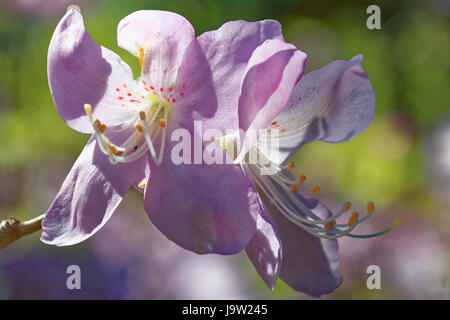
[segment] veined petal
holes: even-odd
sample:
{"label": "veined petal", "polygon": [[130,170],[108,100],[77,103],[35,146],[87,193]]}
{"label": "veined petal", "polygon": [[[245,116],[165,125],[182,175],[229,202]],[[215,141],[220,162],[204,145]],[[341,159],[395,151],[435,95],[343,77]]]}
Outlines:
{"label": "veined petal", "polygon": [[[340,260],[338,252],[338,244],[337,240],[320,239],[308,233],[291,222],[282,215],[277,208],[266,202],[281,239],[283,254],[283,260],[281,265],[280,278],[295,290],[307,293],[314,296],[320,296],[324,294],[329,293],[339,286],[342,281],[342,277],[339,272],[340,264]],[[296,193],[297,198],[301,201],[317,215],[323,218],[332,216],[330,211],[321,203],[318,200]]]}
{"label": "veined petal", "polygon": [[194,121],[202,121],[202,124],[205,129],[211,128],[225,131],[224,129],[228,128],[228,123],[227,118],[222,118],[223,115],[217,105],[216,89],[212,77],[211,69],[202,49],[196,39],[193,39],[186,49],[179,69],[178,76],[173,87],[174,97],[171,101],[177,101],[173,104],[172,115],[173,121],[179,126],[188,129],[192,134]]}
{"label": "veined petal", "polygon": [[281,29],[281,25],[276,20],[266,20],[255,22],[241,21],[231,21],[224,24],[217,30],[205,32],[197,38],[200,45],[210,66],[212,78],[215,87],[218,107],[215,116],[219,123],[214,127],[218,128],[221,126],[230,129],[234,129],[238,128],[237,108],[241,86],[247,65],[254,50],[268,39],[276,39],[283,40]]}
{"label": "veined petal", "polygon": [[[285,130],[280,136],[279,142],[280,154],[261,150],[274,162],[280,164],[287,160],[305,144],[314,140],[321,140],[327,142],[340,142],[348,140],[365,130],[373,119],[375,104],[375,95],[371,82],[361,66],[362,56],[357,56],[349,61],[341,60],[334,61],[322,68],[304,75],[297,85],[284,111],[275,119],[280,129]],[[278,156],[272,159],[269,154]]]}
{"label": "veined petal", "polygon": [[237,160],[242,159],[256,141],[256,135],[249,135],[247,132],[251,130],[257,133],[261,129],[265,129],[271,122],[283,109],[288,101],[293,89],[297,82],[303,74],[306,55],[292,45],[279,40],[275,39],[273,40],[268,40],[255,50],[249,62],[242,85],[239,101],[239,128],[246,131],[246,135],[241,152]]}
{"label": "veined petal", "polygon": [[91,138],[72,168],[65,180],[57,196],[47,212],[42,224],[43,232],[41,238],[44,243],[62,246],[76,244],[88,238],[100,229],[109,219],[131,185],[144,170],[145,161],[141,160],[128,164],[111,165],[107,157],[99,150],[95,139]]}
{"label": "veined petal", "polygon": [[118,45],[137,57],[140,61],[141,65],[141,69],[145,79],[154,85],[167,89],[172,85],[175,80],[186,48],[195,38],[195,33],[191,24],[182,16],[172,12],[153,10],[143,10],[134,12],[121,20],[118,26]]}
{"label": "veined petal", "polygon": [[90,36],[85,29],[82,16],[76,10],[70,9],[58,24],[51,40],[48,52],[48,76],[50,89],[57,111],[66,123],[74,129],[88,134],[93,131],[91,123],[85,113],[84,104],[91,104],[94,118],[100,118],[109,125],[114,125],[121,122],[123,118],[127,116],[129,111],[118,97],[117,87],[124,90],[123,86],[130,86],[134,81],[130,67],[120,59],[120,57],[111,51],[97,44]]}
{"label": "veined petal", "polygon": [[185,164],[175,165],[169,157],[164,157],[163,164],[157,167],[150,163],[150,173],[145,191],[145,208],[151,220],[164,235],[182,247],[197,253],[208,253],[231,254],[239,252],[248,244],[256,229],[256,208],[258,204],[257,194],[251,186],[249,179],[238,166],[221,164],[197,164],[193,165]]}
{"label": "veined petal", "polygon": [[261,277],[270,289],[274,289],[278,278],[282,262],[282,247],[280,238],[275,225],[269,213],[259,197],[259,213],[257,219],[257,230],[246,248],[246,252],[250,260]]}

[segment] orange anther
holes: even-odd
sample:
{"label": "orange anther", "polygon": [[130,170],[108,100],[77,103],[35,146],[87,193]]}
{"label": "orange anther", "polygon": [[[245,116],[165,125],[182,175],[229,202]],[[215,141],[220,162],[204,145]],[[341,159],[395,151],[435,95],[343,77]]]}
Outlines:
{"label": "orange anther", "polygon": [[325,224],[325,228],[329,230],[333,228],[334,226],[334,222],[330,221],[331,222],[328,222]]}
{"label": "orange anther", "polygon": [[320,187],[316,185],[317,186],[313,186],[312,188],[312,192],[316,192],[320,191]]}
{"label": "orange anther", "polygon": [[111,151],[115,154],[117,151],[115,145],[111,144],[108,145],[108,146]]}
{"label": "orange anther", "polygon": [[143,67],[143,63],[145,54],[144,51],[143,47],[140,47],[138,51],[137,57],[139,61],[140,65],[140,69],[142,73]]}
{"label": "orange anther", "polygon": [[136,124],[136,129],[140,132],[142,133],[143,132],[143,128],[141,124],[139,123]]}
{"label": "orange anther", "polygon": [[161,127],[165,127],[166,126],[166,122],[165,119],[159,119],[159,124]]}
{"label": "orange anther", "polygon": [[302,174],[299,179],[299,180],[302,185],[305,181],[306,180],[306,176]]}
{"label": "orange anther", "polygon": [[289,168],[293,168],[295,165],[294,161],[290,161],[292,162],[289,162],[288,166]]}
{"label": "orange anther", "polygon": [[350,210],[352,203],[350,202],[346,202],[345,204],[346,206],[345,211],[346,211]]}
{"label": "orange anther", "polygon": [[370,213],[374,211],[375,209],[375,204],[373,202],[369,201],[367,204],[367,211]]}
{"label": "orange anther", "polygon": [[297,191],[299,187],[298,186],[297,184],[292,184],[291,187],[292,192],[293,191]]}
{"label": "orange anther", "polygon": [[106,128],[106,125],[102,122],[97,119],[97,121],[96,119],[93,123],[94,127],[96,125],[101,133],[103,133]]}
{"label": "orange anther", "polygon": [[139,114],[141,120],[145,120],[146,116],[145,112],[144,111],[140,111]]}
{"label": "orange anther", "polygon": [[355,211],[353,211],[350,218],[349,218],[348,222],[348,226],[351,227],[359,217],[359,213]]}

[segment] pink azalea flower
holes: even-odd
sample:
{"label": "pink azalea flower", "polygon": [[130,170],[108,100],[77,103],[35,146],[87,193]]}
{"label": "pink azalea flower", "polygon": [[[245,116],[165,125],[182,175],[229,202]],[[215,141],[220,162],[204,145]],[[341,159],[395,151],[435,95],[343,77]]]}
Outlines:
{"label": "pink azalea flower", "polygon": [[[349,61],[339,60],[332,62],[323,68],[307,74],[301,78],[290,97],[282,97],[272,101],[273,96],[265,100],[259,99],[264,84],[244,81],[239,103],[239,126],[241,134],[232,134],[222,140],[222,145],[229,153],[236,148],[235,143],[245,136],[242,148],[235,162],[241,165],[243,169],[252,180],[259,195],[259,212],[256,232],[246,249],[247,254],[260,275],[270,288],[274,288],[279,277],[296,290],[316,296],[331,292],[341,284],[342,277],[339,271],[340,263],[337,238],[345,236],[361,238],[378,236],[391,230],[399,221],[395,222],[392,226],[378,233],[362,235],[353,233],[354,228],[373,214],[375,207],[374,202],[368,202],[366,214],[360,217],[358,212],[350,211],[351,203],[347,201],[338,212],[332,214],[328,208],[319,201],[298,191],[316,192],[321,189],[317,186],[306,186],[306,176],[293,177],[289,170],[296,164],[287,161],[305,144],[314,140],[336,143],[348,140],[365,130],[373,119],[375,104],[375,96],[370,80],[361,65],[362,56],[357,56]],[[250,135],[251,129],[256,130],[262,129],[266,132],[258,137]],[[337,223],[336,219],[346,214],[350,215],[346,223]],[[254,76],[262,76],[264,70]]]}
{"label": "pink azalea flower", "polygon": [[175,165],[169,157],[174,142],[168,138],[175,129],[184,128],[193,136],[201,135],[193,125],[195,120],[201,121],[204,129],[215,128],[222,131],[238,126],[237,108],[242,82],[249,91],[256,85],[259,91],[254,93],[261,101],[273,97],[282,103],[287,101],[294,86],[303,73],[305,55],[282,40],[280,24],[270,19],[253,23],[241,21],[227,23],[216,31],[206,33],[196,38],[193,27],[186,19],[175,13],[160,11],[137,11],[124,18],[118,25],[118,45],[139,58],[142,76],[134,80],[130,67],[111,51],[97,44],[85,30],[81,14],[70,9],[57,26],[49,47],[48,60],[49,85],[57,111],[68,125],[78,131],[92,136],[68,175],[43,221],[42,242],[56,245],[72,245],[87,239],[106,223],[129,188],[133,185],[144,193],[145,208],[151,220],[162,233],[185,249],[202,253],[234,254],[245,248],[256,231],[259,208],[259,198],[249,178],[238,166],[217,164]]}

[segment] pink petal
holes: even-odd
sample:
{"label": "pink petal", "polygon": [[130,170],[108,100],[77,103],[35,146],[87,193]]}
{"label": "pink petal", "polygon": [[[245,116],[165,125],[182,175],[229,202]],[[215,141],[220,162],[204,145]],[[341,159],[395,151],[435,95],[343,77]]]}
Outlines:
{"label": "pink petal", "polygon": [[92,104],[93,116],[111,125],[119,124],[128,114],[128,110],[122,106],[123,101],[119,99],[122,92],[117,92],[115,88],[125,91],[124,85],[130,87],[134,83],[132,71],[128,65],[122,61],[118,55],[96,43],[85,30],[82,15],[73,9],[68,11],[57,26],[50,43],[48,54],[48,76],[50,89],[57,111],[66,123],[74,129],[82,132],[89,133],[93,131],[91,123],[85,114],[84,103]]}
{"label": "pink petal", "polygon": [[88,238],[100,229],[109,219],[131,185],[144,170],[145,159],[126,164],[111,165],[107,157],[98,149],[95,138],[91,138],[72,168],[65,180],[57,196],[47,212],[42,224],[43,232],[41,238],[44,243],[62,246],[76,244]]}
{"label": "pink petal", "polygon": [[216,128],[225,127],[229,129],[234,129],[238,127],[237,114],[237,108],[241,86],[247,65],[254,50],[265,41],[269,39],[283,39],[280,24],[274,20],[267,20],[255,22],[250,22],[242,21],[231,21],[226,23],[216,30],[204,33],[198,37],[198,41],[210,66],[212,79],[216,92],[217,105],[218,107],[211,122],[211,126]]}
{"label": "pink petal", "polygon": [[240,168],[232,164],[214,164],[210,165],[202,164],[174,164],[169,157],[165,157],[162,164],[158,167],[151,164],[149,177],[145,192],[145,208],[155,226],[167,237],[182,247],[193,252],[206,253],[233,254],[243,250],[254,234],[256,227],[255,221],[258,204],[257,194],[252,187],[247,177]]}
{"label": "pink petal", "polygon": [[257,220],[257,230],[246,248],[246,252],[248,256],[258,273],[272,291],[274,289],[278,278],[282,262],[282,248],[281,241],[274,223],[271,218],[266,208],[260,199],[260,208]]}
{"label": "pink petal", "polygon": [[[239,127],[245,131],[252,130],[257,133],[260,129],[265,129],[268,125],[284,108],[288,101],[294,87],[299,79],[303,74],[306,55],[297,49],[292,45],[279,40],[267,40],[264,44],[257,48],[250,59],[242,86],[239,101]],[[246,132],[246,138],[237,161],[243,158],[252,145],[256,142],[255,135],[250,135]]]}
{"label": "pink petal", "polygon": [[118,42],[119,46],[141,59],[143,69],[142,70],[145,79],[155,86],[157,86],[167,91],[176,79],[181,62],[185,51],[187,47],[195,38],[195,33],[191,24],[182,16],[172,12],[153,10],[140,10],[132,13],[120,21],[117,32]]}

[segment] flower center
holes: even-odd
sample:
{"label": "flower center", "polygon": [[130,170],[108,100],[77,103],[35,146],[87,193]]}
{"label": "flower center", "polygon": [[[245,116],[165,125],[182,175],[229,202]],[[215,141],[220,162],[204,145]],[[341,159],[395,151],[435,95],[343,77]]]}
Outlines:
{"label": "flower center", "polygon": [[[85,104],[84,108],[87,115],[93,126],[99,147],[102,152],[108,156],[111,164],[132,162],[140,158],[149,150],[155,164],[159,165],[162,161],[164,152],[167,123],[170,117],[172,107],[170,103],[165,99],[153,93],[149,94],[139,101],[138,107],[131,111],[130,118],[118,125],[107,127],[105,123],[97,119],[93,119],[91,105]],[[110,140],[114,137],[121,137],[122,143],[116,144]],[[155,141],[159,141],[159,154],[157,155],[155,148]]]}

